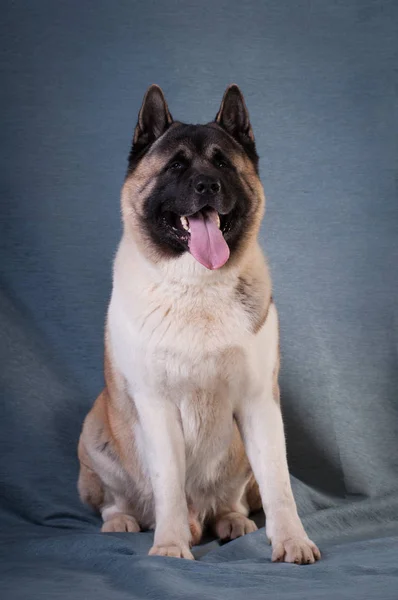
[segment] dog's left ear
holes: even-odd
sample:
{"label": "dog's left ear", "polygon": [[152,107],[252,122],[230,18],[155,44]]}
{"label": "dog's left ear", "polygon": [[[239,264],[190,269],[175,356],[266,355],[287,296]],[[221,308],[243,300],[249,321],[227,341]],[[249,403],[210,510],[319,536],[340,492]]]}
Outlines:
{"label": "dog's left ear", "polygon": [[173,120],[168,108],[163,92],[160,87],[154,84],[149,87],[144,97],[142,105],[139,113],[138,120],[134,133],[133,146],[134,151],[140,151],[158,139],[168,128],[172,124]]}
{"label": "dog's left ear", "polygon": [[242,145],[250,144],[254,144],[254,137],[247,108],[244,99],[243,95],[240,89],[236,84],[232,84],[225,91],[221,105],[216,117],[215,121]]}

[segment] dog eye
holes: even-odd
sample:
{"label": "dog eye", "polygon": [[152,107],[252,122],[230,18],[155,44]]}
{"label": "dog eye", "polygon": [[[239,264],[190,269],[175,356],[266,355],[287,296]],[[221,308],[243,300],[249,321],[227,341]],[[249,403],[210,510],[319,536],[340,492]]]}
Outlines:
{"label": "dog eye", "polygon": [[178,170],[184,167],[182,163],[178,161],[174,161],[169,167],[170,170]]}
{"label": "dog eye", "polygon": [[216,163],[219,168],[227,168],[228,166],[227,162],[223,160],[217,160]]}
{"label": "dog eye", "polygon": [[214,163],[217,168],[224,169],[229,167],[229,164],[222,154],[220,152],[216,152],[213,158]]}

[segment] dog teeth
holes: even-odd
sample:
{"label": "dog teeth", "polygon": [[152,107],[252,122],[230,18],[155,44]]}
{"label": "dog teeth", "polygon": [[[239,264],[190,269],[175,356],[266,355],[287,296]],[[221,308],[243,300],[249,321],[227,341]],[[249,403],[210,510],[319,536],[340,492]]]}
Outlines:
{"label": "dog teeth", "polygon": [[181,216],[180,219],[183,229],[189,232],[190,232],[189,222],[186,216]]}
{"label": "dog teeth", "polygon": [[216,222],[219,229],[220,229],[220,218],[218,212],[217,215]]}

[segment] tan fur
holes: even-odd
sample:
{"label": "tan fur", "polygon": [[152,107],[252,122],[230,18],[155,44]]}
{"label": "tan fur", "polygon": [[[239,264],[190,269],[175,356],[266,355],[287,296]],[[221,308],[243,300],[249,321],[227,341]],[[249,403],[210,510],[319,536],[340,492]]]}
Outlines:
{"label": "tan fur", "polygon": [[[257,529],[247,514],[261,507],[260,490],[268,516],[267,532],[274,545],[274,558],[298,562],[314,562],[318,551],[306,536],[297,515],[288,479],[278,388],[279,355],[277,313],[271,297],[271,282],[266,262],[257,240],[265,205],[263,188],[252,164],[241,151],[235,153],[234,166],[251,195],[251,221],[238,251],[219,272],[207,271],[187,253],[174,260],[163,257],[142,229],[143,204],[155,186],[157,176],[169,159],[164,153],[158,154],[156,141],[134,172],[127,177],[121,196],[124,231],[114,266],[114,285],[105,331],[105,388],[86,417],[79,444],[80,474],[78,487],[82,499],[100,511],[104,520],[103,531],[133,531],[156,528],[154,545],[150,553],[191,558],[189,546],[198,543],[205,524],[210,524],[221,538],[234,538]],[[264,469],[268,456],[270,463],[269,472]],[[253,474],[250,462],[260,483],[260,489]],[[267,436],[275,438],[264,445]]]}

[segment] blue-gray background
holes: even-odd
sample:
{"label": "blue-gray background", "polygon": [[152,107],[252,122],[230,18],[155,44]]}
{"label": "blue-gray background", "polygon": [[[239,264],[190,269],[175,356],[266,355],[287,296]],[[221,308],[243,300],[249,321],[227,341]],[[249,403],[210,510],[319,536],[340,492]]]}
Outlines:
{"label": "blue-gray background", "polygon": [[[1,2],[1,79],[0,364],[0,525],[4,598],[213,598],[322,598],[398,598],[398,200],[397,196],[398,120],[398,4],[392,0],[244,1],[157,0]],[[75,489],[77,466],[75,450],[81,422],[102,385],[103,321],[110,290],[112,260],[120,234],[119,194],[136,117],[146,87],[154,82],[163,86],[172,114],[182,121],[205,122],[214,117],[226,85],[236,81],[244,92],[255,131],[268,207],[261,238],[270,260],[282,332],[282,396],[288,441],[289,461],[299,508],[311,533],[324,552],[324,561],[312,567],[272,565],[263,530],[227,546],[199,549],[197,563],[146,557],[152,534],[100,535],[96,518],[80,505]]]}

